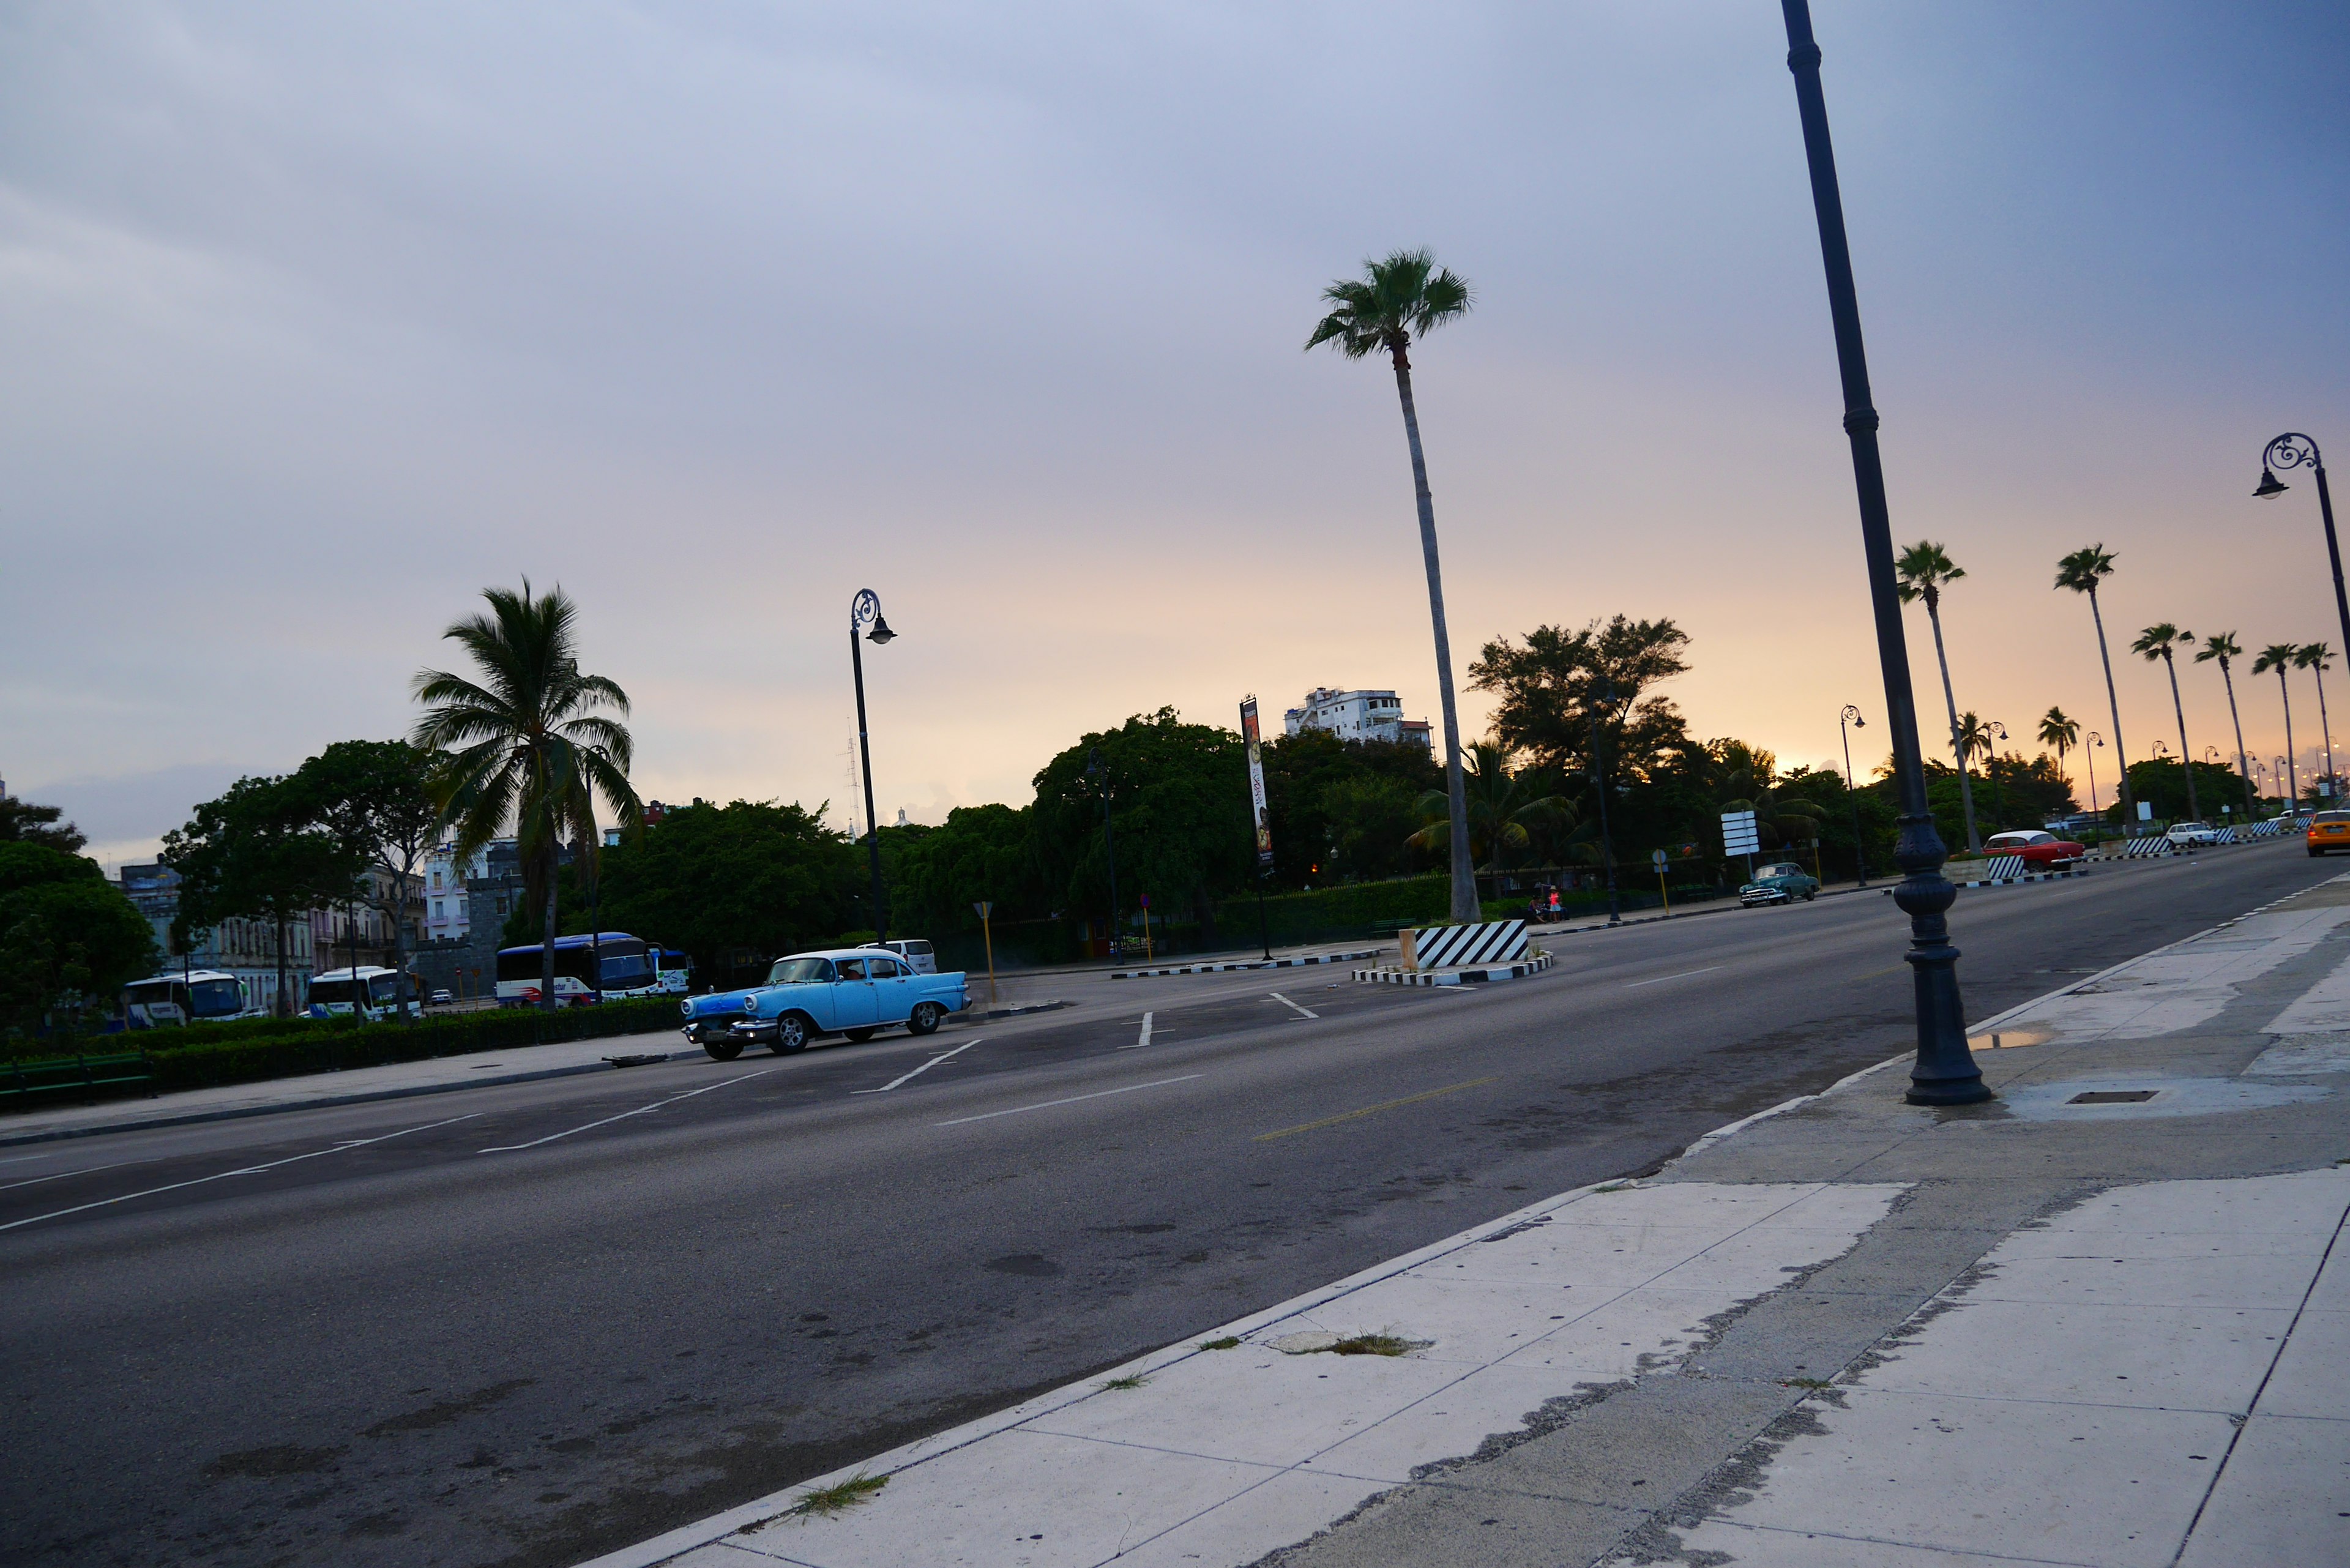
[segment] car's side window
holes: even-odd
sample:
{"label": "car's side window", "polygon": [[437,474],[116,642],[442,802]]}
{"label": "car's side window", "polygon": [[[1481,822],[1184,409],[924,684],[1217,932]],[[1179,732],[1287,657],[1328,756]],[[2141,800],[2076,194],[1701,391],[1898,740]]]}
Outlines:
{"label": "car's side window", "polygon": [[897,978],[900,971],[896,961],[879,958],[868,961],[871,979],[878,980]]}
{"label": "car's side window", "polygon": [[838,978],[843,981],[860,981],[867,978],[864,960],[845,960],[838,961],[837,967]]}

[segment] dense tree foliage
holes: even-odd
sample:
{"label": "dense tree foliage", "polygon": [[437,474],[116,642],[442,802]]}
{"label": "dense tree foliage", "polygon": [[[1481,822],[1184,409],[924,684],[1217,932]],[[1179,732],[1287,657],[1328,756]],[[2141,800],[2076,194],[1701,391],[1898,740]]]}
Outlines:
{"label": "dense tree foliage", "polygon": [[[120,985],[151,972],[158,961],[152,929],[120,890],[107,882],[96,863],[47,842],[16,837],[0,841],[0,1035],[29,1034],[46,1027],[71,1030],[110,1006]],[[36,826],[57,821],[50,815]]]}
{"label": "dense tree foliage", "polygon": [[1076,916],[1106,919],[1110,914],[1108,844],[1103,823],[1106,794],[1116,842],[1120,919],[1130,919],[1147,892],[1157,913],[1205,914],[1216,896],[1245,885],[1254,867],[1244,743],[1237,732],[1184,722],[1170,707],[1131,718],[1116,729],[1087,735],[1049,761],[1036,775],[1032,823],[1041,885],[1058,910]]}
{"label": "dense tree foliage", "polygon": [[276,935],[278,1012],[286,1016],[294,1008],[288,953],[290,928],[315,908],[348,900],[364,861],[319,825],[319,802],[305,780],[290,776],[242,778],[219,798],[199,805],[188,824],[165,835],[161,859],[181,876],[177,928],[187,934],[211,928],[230,918],[268,922]]}
{"label": "dense tree foliage", "polygon": [[[307,798],[316,821],[359,867],[380,865],[394,874],[379,896],[368,899],[384,913],[392,937],[392,969],[405,970],[407,895],[416,883],[418,867],[433,844],[439,825],[439,808],[431,793],[431,755],[406,742],[337,742],[296,770],[296,784]],[[399,1012],[403,1019],[413,1018],[410,1000],[403,995]],[[368,880],[360,888],[374,894],[377,884]]]}
{"label": "dense tree foliage", "polygon": [[60,821],[63,815],[60,807],[37,805],[8,796],[0,796],[0,843],[25,842],[38,844],[68,853],[78,852],[88,841],[73,823]]}

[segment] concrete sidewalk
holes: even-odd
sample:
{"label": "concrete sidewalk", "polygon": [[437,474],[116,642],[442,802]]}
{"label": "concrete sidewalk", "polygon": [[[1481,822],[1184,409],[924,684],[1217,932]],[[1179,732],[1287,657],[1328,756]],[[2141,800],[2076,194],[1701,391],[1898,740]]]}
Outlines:
{"label": "concrete sidewalk", "polygon": [[601,1560],[596,1568],[1006,1564],[1555,1565],[1560,1564],[2305,1564],[2350,1563],[2350,1262],[2339,1243],[2350,1194],[2350,877],[2101,973],[1981,1025],[1979,1059],[2000,1101],[1941,1112],[1902,1105],[1906,1062],[1894,1062],[1705,1138],[1653,1179],[1570,1192],[1103,1375]]}

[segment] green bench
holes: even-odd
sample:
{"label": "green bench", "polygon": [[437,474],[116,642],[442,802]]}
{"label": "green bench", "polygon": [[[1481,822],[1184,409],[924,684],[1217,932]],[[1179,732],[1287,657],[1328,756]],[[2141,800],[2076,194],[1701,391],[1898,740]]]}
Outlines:
{"label": "green bench", "polygon": [[76,1057],[30,1063],[12,1063],[0,1069],[0,1099],[22,1099],[49,1092],[80,1090],[92,1096],[101,1087],[130,1084],[153,1084],[152,1062],[143,1051],[114,1054]]}

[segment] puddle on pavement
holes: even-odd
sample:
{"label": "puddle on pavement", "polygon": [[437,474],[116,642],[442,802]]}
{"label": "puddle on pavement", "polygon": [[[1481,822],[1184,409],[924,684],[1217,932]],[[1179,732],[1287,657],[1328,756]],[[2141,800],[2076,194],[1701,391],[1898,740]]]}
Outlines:
{"label": "puddle on pavement", "polygon": [[2032,1046],[2047,1043],[2054,1038],[2054,1031],[2045,1028],[2019,1028],[1983,1033],[1970,1037],[1968,1043],[1971,1051]]}

